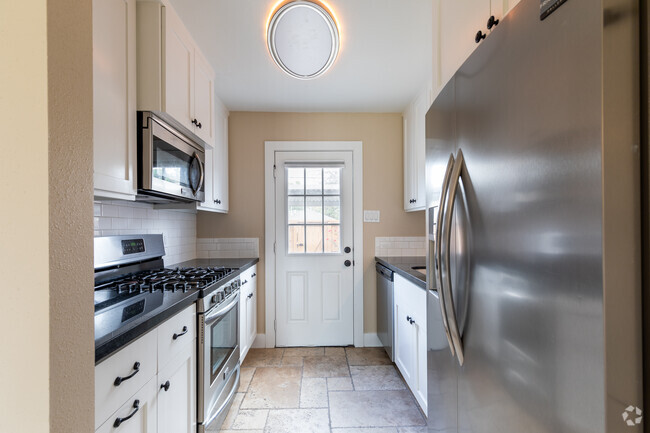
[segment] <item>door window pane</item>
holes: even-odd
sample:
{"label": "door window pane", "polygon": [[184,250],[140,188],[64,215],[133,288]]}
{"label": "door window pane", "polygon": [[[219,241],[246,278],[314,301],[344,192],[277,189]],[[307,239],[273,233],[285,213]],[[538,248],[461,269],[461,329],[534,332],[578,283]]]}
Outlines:
{"label": "door window pane", "polygon": [[323,168],[324,192],[325,195],[340,195],[340,178],[341,168]]}
{"label": "door window pane", "polygon": [[287,196],[288,210],[288,224],[304,224],[305,211],[304,204],[305,200],[304,196]]}
{"label": "door window pane", "polygon": [[341,253],[340,244],[340,225],[324,225],[324,253]]}
{"label": "door window pane", "polygon": [[322,178],[323,168],[305,168],[306,184],[306,195],[322,195]]}
{"label": "door window pane", "polygon": [[324,224],[340,224],[340,196],[324,196]]}
{"label": "door window pane", "polygon": [[306,234],[307,244],[306,253],[323,253],[323,225],[310,225],[306,227]]}
{"label": "door window pane", "polygon": [[304,195],[304,168],[287,168],[287,175],[288,195]]}
{"label": "door window pane", "polygon": [[306,196],[306,224],[323,224],[323,217],[322,196]]}
{"label": "door window pane", "polygon": [[292,225],[288,227],[288,251],[290,254],[295,253],[305,253],[305,226],[301,225]]}

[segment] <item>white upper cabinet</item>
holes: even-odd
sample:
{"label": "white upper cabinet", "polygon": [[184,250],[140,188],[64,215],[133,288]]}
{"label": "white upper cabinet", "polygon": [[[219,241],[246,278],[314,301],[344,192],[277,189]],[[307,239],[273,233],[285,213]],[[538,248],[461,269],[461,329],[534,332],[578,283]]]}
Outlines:
{"label": "white upper cabinet", "polygon": [[93,138],[94,160],[94,189],[96,197],[113,198],[134,200],[137,186],[136,171],[136,30],[135,24],[136,8],[135,0],[93,0]]}
{"label": "white upper cabinet", "polygon": [[503,17],[517,4],[520,0],[434,0],[433,15],[434,36],[433,45],[433,93],[436,95],[489,33],[495,28]]}
{"label": "white upper cabinet", "polygon": [[138,87],[137,104],[139,110],[150,110],[166,112],[212,146],[215,140],[214,105],[214,86],[215,74],[182,22],[171,6],[155,1],[138,1],[137,6]]}
{"label": "white upper cabinet", "polygon": [[224,213],[228,212],[228,114],[228,110],[217,100],[216,118],[214,122],[216,126],[216,136],[214,149],[206,149],[205,178],[205,201],[197,206],[198,210]]}
{"label": "white upper cabinet", "polygon": [[425,121],[426,113],[432,102],[431,86],[427,86],[416,98],[409,106],[403,114],[404,127],[403,131],[404,135],[403,139],[404,159],[404,207],[405,211],[412,211],[423,210],[425,206],[426,193],[425,188]]}

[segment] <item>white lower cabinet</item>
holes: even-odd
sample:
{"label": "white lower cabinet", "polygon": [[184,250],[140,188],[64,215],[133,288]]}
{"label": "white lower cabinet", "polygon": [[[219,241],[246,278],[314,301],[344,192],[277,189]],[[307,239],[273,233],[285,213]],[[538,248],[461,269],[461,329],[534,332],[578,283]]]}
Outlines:
{"label": "white lower cabinet", "polygon": [[240,360],[242,363],[246,355],[253,344],[257,334],[257,265],[253,266],[243,271],[240,277],[241,282],[240,297]]}
{"label": "white lower cabinet", "polygon": [[394,334],[395,362],[410,389],[424,412],[427,413],[427,358],[426,347],[427,337],[426,308],[426,292],[396,273],[394,279]]}
{"label": "white lower cabinet", "polygon": [[196,339],[194,339],[158,373],[158,433],[195,432],[197,427],[196,420],[197,415],[196,406]]}
{"label": "white lower cabinet", "polygon": [[128,345],[95,367],[95,423],[96,433],[116,432],[125,433],[195,433],[197,428],[196,419],[196,323],[196,308],[193,304]]}
{"label": "white lower cabinet", "polygon": [[155,376],[153,377],[137,392],[132,396],[106,421],[96,430],[96,433],[111,433],[115,432],[124,433],[157,433],[157,410],[156,406],[157,400],[158,384]]}

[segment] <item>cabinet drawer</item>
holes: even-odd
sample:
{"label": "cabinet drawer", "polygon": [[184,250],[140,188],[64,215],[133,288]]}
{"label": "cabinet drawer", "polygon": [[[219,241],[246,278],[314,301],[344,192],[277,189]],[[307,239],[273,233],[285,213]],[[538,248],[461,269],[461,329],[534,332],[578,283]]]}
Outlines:
{"label": "cabinet drawer", "polygon": [[118,352],[95,367],[95,429],[103,423],[151,378],[157,373],[156,347],[157,343],[157,334],[155,330],[136,340]]}
{"label": "cabinet drawer", "polygon": [[196,337],[196,306],[193,304],[188,307],[165,322],[158,327],[158,371],[185,345]]}
{"label": "cabinet drawer", "polygon": [[[136,393],[130,397],[113,413],[108,418],[96,431],[96,433],[155,433],[157,430],[157,417],[156,398],[158,390],[158,384],[157,377],[153,377],[141,388]],[[115,423],[118,418],[122,420],[119,426],[115,428]],[[124,419],[131,415],[130,419]]]}

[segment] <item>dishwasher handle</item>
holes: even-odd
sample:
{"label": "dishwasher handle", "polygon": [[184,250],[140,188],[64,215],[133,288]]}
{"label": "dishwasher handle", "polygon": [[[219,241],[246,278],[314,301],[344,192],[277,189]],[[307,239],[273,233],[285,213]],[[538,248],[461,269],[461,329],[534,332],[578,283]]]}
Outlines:
{"label": "dishwasher handle", "polygon": [[394,281],[394,272],[388,268],[384,266],[379,263],[376,263],[376,268],[377,274],[382,276],[392,282]]}

